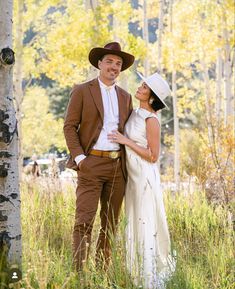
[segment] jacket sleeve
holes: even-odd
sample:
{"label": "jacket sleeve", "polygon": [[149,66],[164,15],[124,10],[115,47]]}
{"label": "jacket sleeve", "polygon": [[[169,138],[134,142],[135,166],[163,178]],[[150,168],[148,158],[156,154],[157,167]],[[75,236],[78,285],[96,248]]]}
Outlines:
{"label": "jacket sleeve", "polygon": [[75,86],[71,92],[70,99],[67,109],[65,117],[64,128],[64,133],[67,145],[67,146],[74,161],[75,157],[81,154],[84,154],[84,151],[81,145],[79,138],[78,131],[81,120],[82,113],[83,99],[83,95],[80,86]]}

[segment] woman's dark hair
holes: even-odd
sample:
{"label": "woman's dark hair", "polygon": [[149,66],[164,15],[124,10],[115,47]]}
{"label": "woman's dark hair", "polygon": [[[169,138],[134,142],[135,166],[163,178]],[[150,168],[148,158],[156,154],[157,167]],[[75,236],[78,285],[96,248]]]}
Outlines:
{"label": "woman's dark hair", "polygon": [[151,105],[150,103],[151,108],[155,111],[157,111],[161,109],[165,108],[165,106],[160,100],[156,94],[150,89],[150,98],[153,98],[153,101]]}

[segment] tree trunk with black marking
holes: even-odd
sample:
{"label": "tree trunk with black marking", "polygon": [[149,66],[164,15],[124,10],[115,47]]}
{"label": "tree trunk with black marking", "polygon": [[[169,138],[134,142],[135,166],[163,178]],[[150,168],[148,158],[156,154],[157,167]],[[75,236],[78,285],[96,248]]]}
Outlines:
{"label": "tree trunk with black marking", "polygon": [[22,85],[23,75],[23,63],[22,65],[23,59],[23,27],[22,29],[23,23],[23,0],[16,0],[18,1],[14,3],[17,4],[16,20],[14,24],[16,28],[15,31],[16,35],[15,36],[15,40],[16,58],[17,60],[14,67],[14,74],[13,78],[14,80],[13,82],[15,106],[16,110],[16,116],[18,124],[18,155],[19,179],[21,182],[22,174],[23,161],[22,148],[22,113],[23,91]]}
{"label": "tree trunk with black marking", "polygon": [[[5,1],[0,1],[0,278],[1,288],[9,288],[8,283],[17,282],[20,277],[17,269],[12,268],[21,268],[21,235],[20,212],[20,199],[18,173],[18,163],[17,126],[16,115],[13,104],[13,76],[14,53],[11,48],[12,46],[12,20],[13,0],[7,0]],[[13,271],[16,278],[11,279]]]}

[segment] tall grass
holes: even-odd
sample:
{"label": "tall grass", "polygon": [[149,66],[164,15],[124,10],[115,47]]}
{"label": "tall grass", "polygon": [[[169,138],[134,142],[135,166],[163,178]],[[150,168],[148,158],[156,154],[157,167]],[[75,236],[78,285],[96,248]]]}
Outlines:
{"label": "tall grass", "polygon": [[233,227],[229,217],[230,213],[226,207],[209,205],[203,192],[196,192],[185,197],[183,194],[173,197],[168,194],[165,202],[168,214],[168,221],[174,246],[178,253],[178,260],[177,269],[172,279],[168,284],[168,288],[180,289],[184,288],[191,289],[232,289],[234,285],[234,270],[235,266],[234,259],[234,236]]}
{"label": "tall grass", "polygon": [[[27,183],[22,184],[22,223],[23,245],[23,279],[21,283],[21,288],[30,288],[51,289],[58,288],[77,289],[81,288],[102,289],[110,288],[127,289],[135,288],[125,268],[125,241],[124,237],[125,221],[123,213],[114,250],[112,263],[106,271],[97,270],[94,263],[94,256],[95,242],[98,232],[98,221],[95,222],[91,255],[83,276],[79,276],[73,271],[72,264],[71,238],[74,219],[75,195],[73,186],[67,186],[63,189],[45,181],[33,184]],[[166,193],[165,200],[173,248],[177,251],[177,268],[172,278],[167,285],[167,289],[232,289],[233,275],[232,269],[234,265],[233,256],[233,227],[228,221],[228,209],[224,207],[218,207],[214,208],[208,204],[204,194],[199,192],[185,196],[180,194],[173,197],[170,193]]]}

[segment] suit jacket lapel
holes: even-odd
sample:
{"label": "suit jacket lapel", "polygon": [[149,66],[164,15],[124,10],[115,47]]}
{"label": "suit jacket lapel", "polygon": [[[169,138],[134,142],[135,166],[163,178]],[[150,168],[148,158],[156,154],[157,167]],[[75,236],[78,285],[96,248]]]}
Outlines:
{"label": "suit jacket lapel", "polygon": [[119,128],[122,132],[124,127],[125,111],[125,97],[122,93],[118,86],[116,86],[116,90],[118,99],[119,113]]}
{"label": "suit jacket lapel", "polygon": [[[91,94],[94,100],[96,106],[100,114],[102,120],[103,122],[104,116],[104,111],[102,98],[101,91],[98,81],[98,79],[94,79],[94,80],[90,82],[90,86],[89,86]],[[119,113],[119,128],[122,132],[124,127],[125,113],[125,97],[118,86],[116,86],[116,90],[118,99]]]}
{"label": "suit jacket lapel", "polygon": [[91,94],[93,98],[99,112],[102,120],[103,122],[104,116],[104,111],[102,97],[100,87],[98,81],[98,79],[94,79],[90,84],[90,88]]}

